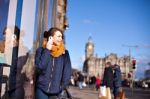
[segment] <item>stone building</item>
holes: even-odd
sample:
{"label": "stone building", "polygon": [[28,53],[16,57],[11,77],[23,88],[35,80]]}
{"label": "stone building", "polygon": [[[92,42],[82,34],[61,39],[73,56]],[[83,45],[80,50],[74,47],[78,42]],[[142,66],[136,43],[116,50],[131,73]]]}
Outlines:
{"label": "stone building", "polygon": [[130,71],[130,62],[131,64],[130,57],[128,56],[118,57],[117,54],[111,53],[109,55],[105,55],[105,57],[97,57],[97,54],[95,57],[94,52],[94,44],[91,37],[89,37],[85,47],[85,61],[83,65],[83,72],[91,76],[95,75],[96,77],[99,74],[101,77],[102,79],[105,65],[105,63],[109,61],[110,62],[113,64],[111,65],[116,64],[120,65],[121,70],[122,74],[122,79],[128,78],[128,75]]}

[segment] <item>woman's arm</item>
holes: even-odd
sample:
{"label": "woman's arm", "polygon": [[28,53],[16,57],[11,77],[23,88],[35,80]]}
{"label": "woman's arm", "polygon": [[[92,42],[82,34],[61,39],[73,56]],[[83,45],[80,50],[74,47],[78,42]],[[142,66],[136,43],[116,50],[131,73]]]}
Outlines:
{"label": "woman's arm", "polygon": [[62,81],[63,79],[63,87],[65,87],[69,84],[71,77],[72,70],[70,58],[69,53],[67,50],[65,53],[65,60],[63,70],[64,68],[63,72],[63,76],[62,74],[63,78]]}
{"label": "woman's arm", "polygon": [[37,49],[35,57],[35,64],[37,68],[41,70],[46,69],[46,68],[48,64],[49,59],[50,60],[49,56],[50,58],[50,53],[48,49],[47,48],[43,48],[41,47]]}

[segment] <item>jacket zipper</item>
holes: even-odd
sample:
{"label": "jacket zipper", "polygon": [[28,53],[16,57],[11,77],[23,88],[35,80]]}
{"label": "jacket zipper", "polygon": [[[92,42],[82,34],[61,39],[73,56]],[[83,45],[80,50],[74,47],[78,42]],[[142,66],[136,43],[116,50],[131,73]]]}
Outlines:
{"label": "jacket zipper", "polygon": [[49,84],[47,92],[49,92],[50,86],[51,86],[51,82],[49,82]]}
{"label": "jacket zipper", "polygon": [[[49,92],[51,84],[51,80],[49,83],[47,92]],[[54,57],[53,60],[52,66],[54,67]],[[51,77],[52,79],[52,76]]]}

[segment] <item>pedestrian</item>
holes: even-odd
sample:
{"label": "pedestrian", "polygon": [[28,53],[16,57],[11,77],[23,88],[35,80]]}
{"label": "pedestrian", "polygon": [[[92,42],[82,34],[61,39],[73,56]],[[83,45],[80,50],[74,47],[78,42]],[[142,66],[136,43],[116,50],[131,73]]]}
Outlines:
{"label": "pedestrian", "polygon": [[69,53],[65,48],[63,40],[63,34],[61,30],[57,28],[52,28],[49,30],[44,32],[44,38],[46,38],[46,41],[42,43],[44,44],[43,47],[39,47],[36,52],[35,59],[36,68],[38,72],[38,76],[35,83],[36,83],[36,99],[57,99],[62,91],[64,89],[68,86],[71,78],[71,63]]}
{"label": "pedestrian", "polygon": [[72,86],[75,86],[74,78],[73,74],[71,77],[71,81],[70,81]]}
{"label": "pedestrian", "polygon": [[77,87],[78,85],[78,75],[76,71],[73,76],[74,77],[74,81],[75,85],[73,86]]}
{"label": "pedestrian", "polygon": [[105,66],[104,74],[103,79],[102,85],[106,86],[106,93],[107,99],[111,99],[111,91],[113,88],[113,71],[112,67],[111,62],[107,62]]}
{"label": "pedestrian", "polygon": [[84,76],[80,73],[82,72],[78,72],[78,83],[79,89],[83,89]]}
{"label": "pedestrian", "polygon": [[98,91],[99,88],[101,83],[101,79],[99,75],[99,73],[96,78],[96,90]]}
{"label": "pedestrian", "polygon": [[121,91],[122,83],[121,85],[122,80],[121,77],[121,73],[120,66],[116,64],[113,66],[114,74],[113,87],[113,89],[114,99],[119,99],[119,95]]}
{"label": "pedestrian", "polygon": [[91,88],[94,89],[95,89],[96,83],[96,78],[94,74],[91,78],[91,82],[90,85],[91,83]]}

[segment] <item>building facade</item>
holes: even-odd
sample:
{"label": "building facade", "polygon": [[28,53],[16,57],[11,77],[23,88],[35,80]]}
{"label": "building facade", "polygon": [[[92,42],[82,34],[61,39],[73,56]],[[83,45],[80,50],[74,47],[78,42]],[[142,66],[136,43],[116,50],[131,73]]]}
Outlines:
{"label": "building facade", "polygon": [[105,55],[105,57],[97,57],[97,55],[94,56],[94,44],[91,37],[89,37],[87,44],[86,42],[85,51],[85,60],[83,66],[83,72],[91,76],[95,75],[94,76],[100,75],[101,79],[103,76],[103,74],[106,62],[111,62],[113,66],[113,64],[118,64],[120,66],[122,75],[122,79],[127,79],[128,77],[128,75],[130,72],[131,71],[130,68],[131,61],[129,56],[118,57],[117,54],[111,53],[109,55]]}

